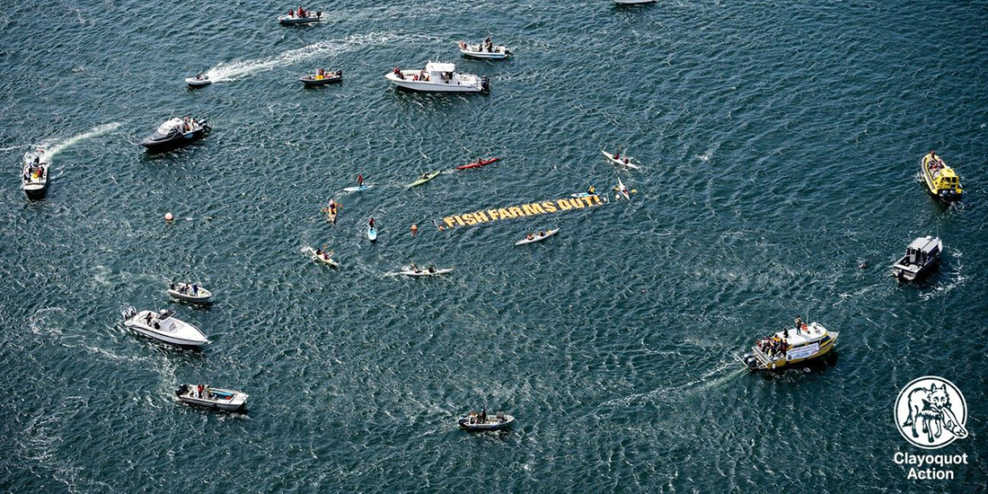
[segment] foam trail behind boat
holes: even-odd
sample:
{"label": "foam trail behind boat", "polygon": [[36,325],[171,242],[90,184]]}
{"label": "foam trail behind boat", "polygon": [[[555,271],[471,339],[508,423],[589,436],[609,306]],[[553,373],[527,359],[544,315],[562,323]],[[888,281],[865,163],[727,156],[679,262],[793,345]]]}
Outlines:
{"label": "foam trail behind boat", "polygon": [[222,63],[208,70],[205,74],[214,82],[232,81],[248,75],[267,71],[278,67],[291,65],[317,57],[324,57],[337,55],[354,49],[361,46],[390,43],[399,37],[391,34],[372,34],[350,36],[341,40],[331,40],[323,41],[285,52],[278,55],[263,59],[239,61],[230,63]]}
{"label": "foam trail behind boat", "polygon": [[50,158],[67,148],[82,141],[108,133],[120,127],[121,124],[117,122],[106,124],[98,126],[86,132],[82,133],[61,141],[44,141],[36,146],[32,146],[30,151],[25,156],[26,158],[33,155],[35,149],[40,148],[45,150],[48,157]]}

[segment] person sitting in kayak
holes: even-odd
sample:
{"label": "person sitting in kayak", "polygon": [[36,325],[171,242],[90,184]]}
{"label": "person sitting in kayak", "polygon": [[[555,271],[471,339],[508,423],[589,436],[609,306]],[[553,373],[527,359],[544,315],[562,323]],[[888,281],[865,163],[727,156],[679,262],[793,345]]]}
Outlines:
{"label": "person sitting in kayak", "polygon": [[540,231],[539,233],[539,237],[544,237],[546,234],[546,232],[544,231]]}
{"label": "person sitting in kayak", "polygon": [[529,240],[533,240],[534,238],[533,234],[529,233],[528,233],[526,237],[528,241]]}
{"label": "person sitting in kayak", "polygon": [[623,163],[627,165],[628,163],[629,165],[629,160],[626,156],[623,160]]}
{"label": "person sitting in kayak", "polygon": [[619,153],[615,153],[614,158],[616,160],[620,160],[620,155]]}
{"label": "person sitting in kayak", "polygon": [[436,272],[436,268],[434,266],[430,266],[428,269],[428,271],[430,274],[434,274]]}
{"label": "person sitting in kayak", "polygon": [[363,178],[361,174],[358,174],[357,179],[357,183],[358,187],[362,187],[363,185]]}
{"label": "person sitting in kayak", "polygon": [[315,250],[315,255],[317,256],[321,256],[323,252],[320,247]]}

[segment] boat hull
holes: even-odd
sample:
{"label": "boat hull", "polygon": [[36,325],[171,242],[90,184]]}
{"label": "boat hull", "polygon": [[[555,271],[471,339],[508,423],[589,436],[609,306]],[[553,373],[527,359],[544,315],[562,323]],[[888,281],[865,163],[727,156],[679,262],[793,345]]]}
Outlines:
{"label": "boat hull", "polygon": [[33,183],[29,185],[25,185],[23,189],[26,195],[29,200],[39,200],[45,198],[49,187],[49,183],[50,179],[47,174],[42,184]]}
{"label": "boat hull", "polygon": [[476,423],[471,424],[467,417],[460,418],[458,421],[459,426],[466,431],[474,432],[495,431],[504,430],[510,428],[514,421],[514,417],[510,415],[505,415],[505,419],[503,422],[493,423],[486,423],[482,424]]}
{"label": "boat hull", "polygon": [[284,26],[290,26],[309,25],[319,23],[321,20],[321,12],[317,12],[315,17],[307,17],[303,18],[295,17],[282,16],[278,18],[280,24]]}
{"label": "boat hull", "polygon": [[407,76],[403,79],[396,77],[393,73],[389,73],[384,76],[398,88],[420,92],[445,92],[468,93],[483,93],[488,91],[488,87],[484,80],[479,80],[475,83],[448,82],[418,81],[413,80]]}
{"label": "boat hull", "polygon": [[131,329],[145,336],[174,345],[184,347],[200,347],[206,345],[208,341],[189,340],[160,333],[144,325],[129,321],[124,324]]}
{"label": "boat hull", "polygon": [[192,143],[203,138],[209,130],[208,126],[204,125],[198,129],[184,134],[180,133],[176,135],[160,139],[153,139],[149,137],[142,141],[141,145],[146,148],[148,152],[161,152],[176,149]]}
{"label": "boat hull", "polygon": [[311,77],[312,76],[307,76],[299,79],[303,84],[305,88],[311,88],[320,87],[334,83],[342,82],[342,76],[335,76],[327,77],[323,79],[319,80]]}
{"label": "boat hull", "polygon": [[194,296],[190,294],[185,294],[175,290],[169,289],[167,291],[168,295],[175,299],[186,302],[203,304],[211,302],[211,294],[208,290],[202,289],[199,290],[200,294],[199,296]]}
{"label": "boat hull", "polygon": [[467,57],[479,59],[494,60],[503,60],[509,58],[511,54],[500,52],[479,52],[463,50],[460,50],[462,55]]}

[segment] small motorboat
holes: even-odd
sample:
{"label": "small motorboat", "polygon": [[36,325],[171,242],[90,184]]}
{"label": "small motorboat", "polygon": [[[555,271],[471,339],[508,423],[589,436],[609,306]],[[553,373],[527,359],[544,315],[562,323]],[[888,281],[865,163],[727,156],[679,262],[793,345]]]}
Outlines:
{"label": "small motorboat", "polygon": [[374,243],[377,239],[378,235],[376,228],[372,226],[368,226],[367,232],[367,236],[370,242]]}
{"label": "small motorboat", "polygon": [[32,153],[28,153],[24,158],[24,164],[22,176],[22,187],[29,200],[36,200],[44,198],[47,192],[50,181],[50,159],[45,155],[44,150],[39,149]]}
{"label": "small motorboat", "polygon": [[924,181],[930,193],[945,201],[956,201],[962,199],[962,189],[959,178],[951,167],[947,166],[941,158],[932,151],[921,159],[921,169]]}
{"label": "small motorboat", "polygon": [[455,64],[451,63],[428,62],[424,70],[401,70],[397,67],[391,72],[385,74],[385,78],[401,88],[417,91],[432,92],[466,92],[477,93],[489,91],[489,78],[470,74],[457,74]]}
{"label": "small motorboat", "polygon": [[306,247],[307,251],[311,258],[315,261],[333,267],[340,267],[340,264],[330,257],[332,253],[322,250],[318,250],[310,247]]}
{"label": "small motorboat", "polygon": [[618,155],[611,154],[605,151],[601,150],[602,154],[612,163],[623,167],[629,169],[636,170],[640,170],[639,166],[632,163],[630,158],[626,156],[625,157],[621,157]]}
{"label": "small motorboat", "polygon": [[499,157],[492,157],[494,158],[482,159],[475,162],[468,164],[455,167],[459,170],[463,170],[482,167],[495,162],[499,161]]}
{"label": "small motorboat", "polygon": [[123,313],[125,320],[125,326],[149,337],[175,345],[193,347],[198,347],[209,343],[209,341],[198,328],[173,317],[173,312],[169,310],[162,310],[158,312],[147,310],[138,312],[131,306]]}
{"label": "small motorboat", "polygon": [[438,269],[434,267],[430,267],[425,269],[419,268],[413,264],[398,271],[398,274],[408,276],[417,277],[436,276],[448,273],[453,271],[453,268]]}
{"label": "small motorboat", "polygon": [[913,281],[928,273],[932,267],[936,265],[943,247],[941,239],[929,236],[914,239],[908,247],[905,255],[892,266],[893,275],[900,280]]}
{"label": "small motorboat", "polygon": [[170,296],[178,300],[195,303],[206,303],[210,301],[212,295],[210,291],[194,283],[171,283],[167,291]]}
{"label": "small motorboat", "polygon": [[514,245],[517,246],[529,244],[542,241],[549,237],[554,235],[560,231],[560,228],[550,230],[546,231],[542,231],[537,234],[530,234],[525,238],[516,242]]}
{"label": "small motorboat", "polygon": [[819,323],[815,322],[809,325],[803,324],[800,328],[784,329],[767,338],[758,341],[752,348],[752,352],[737,358],[751,371],[777,370],[801,362],[820,358],[827,354],[834,348],[840,332],[832,332]]}
{"label": "small motorboat", "polygon": [[422,176],[417,180],[407,185],[406,188],[410,188],[418,186],[423,184],[433,179],[441,174],[441,171],[434,171],[436,172],[427,173]]}
{"label": "small motorboat", "polygon": [[163,151],[180,147],[203,138],[211,128],[205,119],[199,121],[187,117],[187,121],[176,117],[161,124],[153,134],[142,141],[141,145],[151,152]]}
{"label": "small motorboat", "polygon": [[478,413],[471,410],[466,417],[461,417],[458,421],[459,426],[468,431],[495,431],[510,428],[514,420],[514,417],[503,412],[497,412],[494,417],[487,416],[486,412]]}
{"label": "small motorboat", "polygon": [[320,22],[322,13],[321,11],[312,12],[301,9],[296,10],[292,10],[287,14],[279,16],[278,20],[281,25],[289,26],[296,25],[308,25]]}
{"label": "small motorboat", "polygon": [[222,410],[229,411],[239,411],[245,408],[248,395],[239,391],[219,388],[213,388],[207,385],[182,384],[175,392],[180,401],[191,405]]}
{"label": "small motorboat", "polygon": [[207,86],[213,83],[206,74],[198,74],[197,76],[191,77],[185,79],[186,84],[191,88],[199,88]]}
{"label": "small motorboat", "polygon": [[489,38],[484,42],[472,45],[465,42],[458,42],[458,46],[461,53],[465,56],[481,59],[496,60],[506,59],[514,54],[505,46],[496,46],[492,44]]}
{"label": "small motorboat", "polygon": [[342,70],[338,70],[335,72],[324,72],[321,68],[318,73],[314,75],[308,75],[304,76],[299,79],[305,87],[320,87],[328,84],[342,81]]}

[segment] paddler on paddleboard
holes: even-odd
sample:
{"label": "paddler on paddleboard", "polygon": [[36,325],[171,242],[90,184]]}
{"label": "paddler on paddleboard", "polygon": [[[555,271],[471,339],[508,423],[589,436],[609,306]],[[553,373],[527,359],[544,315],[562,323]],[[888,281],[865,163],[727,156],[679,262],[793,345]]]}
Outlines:
{"label": "paddler on paddleboard", "polygon": [[362,174],[358,174],[357,179],[357,185],[358,187],[362,187],[363,185],[363,179]]}

